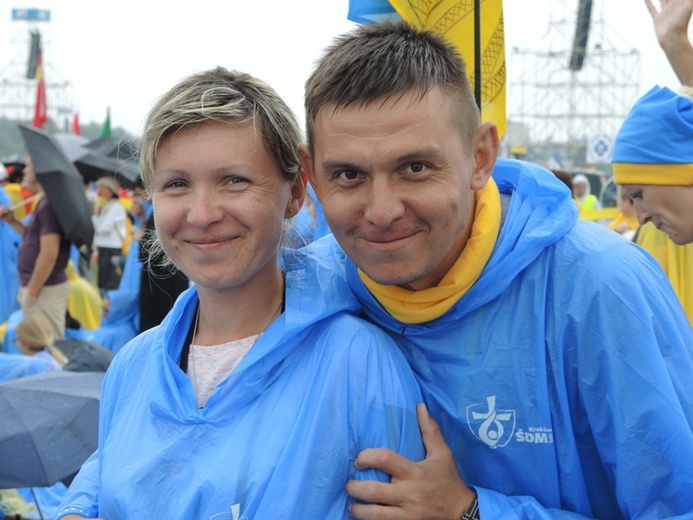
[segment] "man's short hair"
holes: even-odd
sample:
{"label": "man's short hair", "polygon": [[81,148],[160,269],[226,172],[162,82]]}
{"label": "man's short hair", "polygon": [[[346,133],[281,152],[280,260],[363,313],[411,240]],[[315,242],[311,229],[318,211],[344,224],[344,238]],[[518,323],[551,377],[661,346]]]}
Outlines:
{"label": "man's short hair", "polygon": [[480,125],[480,116],[466,71],[465,63],[458,50],[442,36],[431,31],[418,29],[404,22],[384,22],[377,24],[366,24],[336,38],[326,50],[306,84],[305,93],[306,125],[308,143],[312,148],[314,141],[314,124],[319,111],[328,105],[338,110],[354,104],[366,105],[376,100],[396,97],[411,91],[419,91],[422,98],[434,87],[439,86],[456,109],[457,117],[465,148],[470,151],[474,136]]}

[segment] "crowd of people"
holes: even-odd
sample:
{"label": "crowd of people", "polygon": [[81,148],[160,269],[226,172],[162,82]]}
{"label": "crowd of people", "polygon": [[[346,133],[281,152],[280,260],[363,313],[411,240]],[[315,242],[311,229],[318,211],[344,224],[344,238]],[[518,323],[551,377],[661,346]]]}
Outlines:
{"label": "crowd of people", "polygon": [[[693,0],[645,0],[660,44],[683,86],[681,92],[655,86],[634,105],[616,137],[613,159],[614,181],[618,186],[618,217],[607,224],[580,217],[580,212],[600,209],[587,180],[523,161],[498,157],[500,139],[494,122],[482,122],[461,55],[442,35],[400,22],[364,24],[334,39],[305,83],[306,140],[294,114],[269,84],[248,74],[219,67],[188,76],[161,95],[148,114],[140,144],[141,185],[130,194],[109,177],[99,179],[91,283],[102,309],[98,324],[84,335],[114,352],[102,387],[98,447],[61,496],[54,518],[354,518],[358,519],[623,518],[690,518],[693,514],[693,342],[689,246],[693,246],[693,71],[693,49],[687,36]],[[68,361],[54,345],[80,314],[68,295],[89,272],[69,275],[73,252],[26,158],[23,199],[37,195],[27,215],[17,215],[0,189],[0,247],[18,243],[16,300],[21,307],[6,316],[20,356],[35,358],[49,369],[61,369]],[[166,303],[155,314],[145,295]]]}

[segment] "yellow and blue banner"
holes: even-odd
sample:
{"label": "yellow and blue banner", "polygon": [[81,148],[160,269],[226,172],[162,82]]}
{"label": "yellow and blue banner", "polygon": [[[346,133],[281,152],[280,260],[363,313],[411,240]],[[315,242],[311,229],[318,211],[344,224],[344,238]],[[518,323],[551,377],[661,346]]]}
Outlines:
{"label": "yellow and blue banner", "polygon": [[[386,17],[392,19],[393,11],[410,24],[420,28],[433,30],[443,35],[457,47],[467,64],[467,73],[474,89],[476,77],[476,49],[479,48],[481,77],[480,86],[475,93],[480,107],[483,121],[496,123],[501,139],[506,132],[506,72],[504,26],[502,0],[444,0],[434,2],[430,0],[350,0],[348,19],[358,23],[370,23],[380,21]],[[477,35],[475,29],[477,20],[480,28]],[[478,10],[478,20],[475,19]]]}

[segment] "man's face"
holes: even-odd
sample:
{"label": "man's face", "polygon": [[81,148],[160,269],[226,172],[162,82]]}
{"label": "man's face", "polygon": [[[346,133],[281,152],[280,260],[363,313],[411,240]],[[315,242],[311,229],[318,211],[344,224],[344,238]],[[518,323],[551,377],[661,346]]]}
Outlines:
{"label": "man's face", "polygon": [[314,153],[312,160],[306,147],[301,148],[303,165],[318,196],[331,229],[348,256],[370,277],[380,284],[398,285],[417,290],[437,285],[458,258],[468,239],[474,212],[474,190],[482,189],[491,173],[497,152],[497,132],[494,125],[485,125],[476,138],[471,152],[464,147],[451,103],[437,86],[422,99],[418,93],[409,93],[386,100],[377,100],[367,105],[356,104],[337,111],[331,105],[319,110],[314,129]]}
{"label": "man's face", "polygon": [[644,185],[624,184],[622,188],[624,193],[632,199],[635,210],[639,223],[643,225],[650,221],[659,229],[665,232],[674,243],[681,245],[693,243],[693,195],[693,186]]}

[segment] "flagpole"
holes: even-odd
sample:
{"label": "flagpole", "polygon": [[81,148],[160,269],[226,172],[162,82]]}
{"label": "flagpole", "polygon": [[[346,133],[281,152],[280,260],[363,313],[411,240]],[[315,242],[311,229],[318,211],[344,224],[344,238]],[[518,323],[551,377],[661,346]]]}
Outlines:
{"label": "flagpole", "polygon": [[474,62],[475,80],[474,89],[476,104],[481,112],[481,89],[482,81],[481,58],[481,29],[480,0],[474,0]]}

